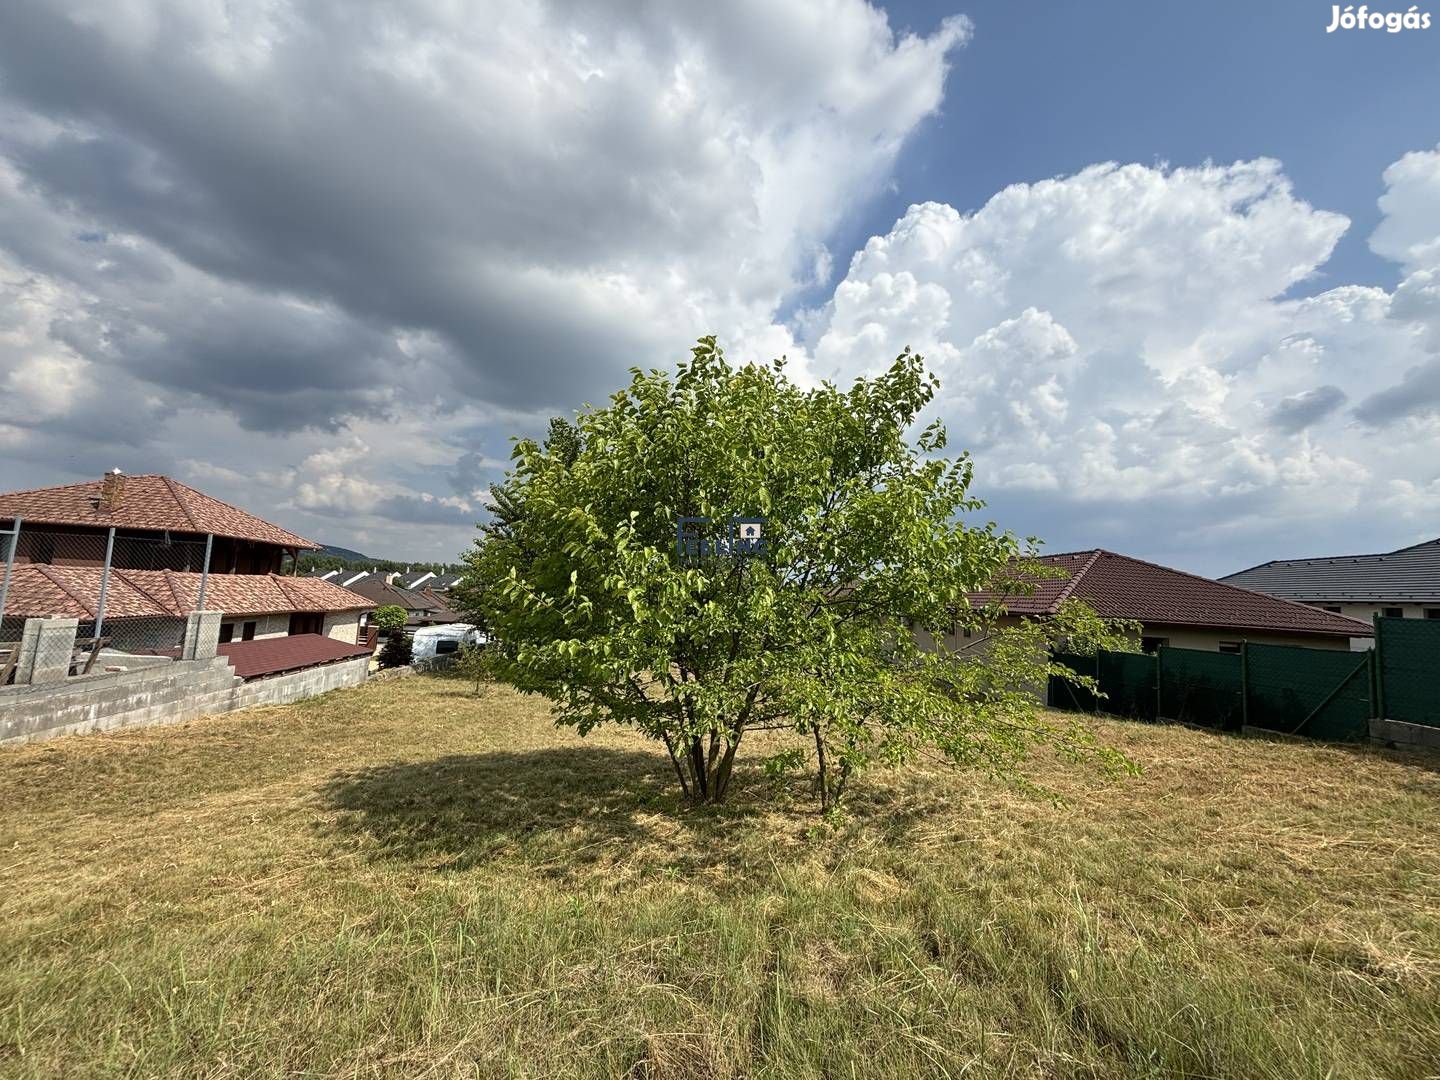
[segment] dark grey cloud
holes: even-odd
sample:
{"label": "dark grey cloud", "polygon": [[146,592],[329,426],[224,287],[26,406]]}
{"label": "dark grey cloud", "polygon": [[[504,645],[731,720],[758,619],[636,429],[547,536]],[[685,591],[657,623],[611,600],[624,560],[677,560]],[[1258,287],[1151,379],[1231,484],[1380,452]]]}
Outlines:
{"label": "dark grey cloud", "polygon": [[378,515],[395,521],[424,525],[468,526],[475,524],[479,516],[476,510],[457,506],[434,499],[427,499],[406,495],[396,495],[385,498],[374,510]]}
{"label": "dark grey cloud", "polygon": [[1399,384],[1371,395],[1360,402],[1354,410],[1355,416],[1364,423],[1376,427],[1382,427],[1402,419],[1440,414],[1440,359],[1409,369]]}
{"label": "dark grey cloud", "polygon": [[[946,49],[960,37],[950,28],[925,51],[889,54],[888,33],[859,2],[834,17],[861,35],[827,56],[810,42],[785,65],[739,77],[763,54],[787,50],[784,34],[759,42],[753,18],[675,8],[520,5],[450,13],[364,1],[278,6],[275,20],[243,4],[218,14],[156,1],[77,20],[67,4],[33,0],[11,10],[0,46],[6,98],[66,128],[43,137],[10,137],[3,148],[33,193],[83,218],[88,236],[113,231],[144,237],[183,262],[228,283],[322,301],[371,327],[428,329],[453,345],[451,378],[460,391],[521,408],[603,398],[629,363],[656,361],[711,325],[689,325],[676,340],[644,319],[615,318],[629,291],[671,277],[688,300],[718,283],[721,303],[777,303],[813,224],[760,219],[761,161],[752,155],[751,135],[770,127],[802,144],[827,91],[853,95],[846,69],[869,72],[878,98],[895,94],[896,116],[877,120],[860,101],[848,121],[842,105],[820,127],[858,126],[859,153],[839,155],[828,182],[839,192],[873,182],[866,156],[889,162],[864,136],[902,134],[934,104]],[[709,94],[688,102],[670,91],[676,64],[702,58],[692,75]],[[276,420],[326,419],[323,401],[298,402]],[[311,367],[321,358],[301,352],[292,363]],[[510,23],[509,33],[488,32],[491,20]],[[573,55],[581,41],[594,63]]]}
{"label": "dark grey cloud", "polygon": [[[432,526],[426,537],[462,537],[474,516],[430,495],[451,490],[466,500],[496,477],[509,436],[613,392],[629,366],[671,363],[699,333],[770,334],[773,315],[835,223],[880,187],[903,139],[940,104],[948,54],[966,33],[952,21],[927,38],[893,36],[882,14],[856,0],[818,12],[805,0],[742,0],[723,6],[599,3],[394,4],[391,0],[284,0],[197,5],[180,0],[13,0],[0,18],[0,464],[6,487],[92,474],[97,467],[151,468],[224,485],[230,498],[314,526],[334,509],[358,536],[393,551],[409,522]],[[344,463],[324,454],[355,436],[368,448]]]}
{"label": "dark grey cloud", "polygon": [[1333,385],[1324,385],[1282,399],[1271,410],[1269,419],[1272,426],[1286,433],[1297,433],[1325,418],[1339,408],[1349,399],[1340,387]]}

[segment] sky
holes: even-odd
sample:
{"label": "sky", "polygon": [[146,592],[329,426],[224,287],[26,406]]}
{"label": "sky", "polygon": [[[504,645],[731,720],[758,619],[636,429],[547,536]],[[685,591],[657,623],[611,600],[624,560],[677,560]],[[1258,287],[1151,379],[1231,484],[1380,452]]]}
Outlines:
{"label": "sky", "polygon": [[317,540],[396,559],[452,559],[468,544],[513,439],[618,389],[629,366],[671,366],[700,334],[718,333],[733,361],[788,356],[796,379],[849,379],[878,370],[907,345],[923,353],[943,382],[932,411],[973,458],[986,516],[1057,551],[1102,546],[1201,573],[1222,574],[1272,558],[1384,550],[1440,536],[1440,108],[1440,28],[1327,32],[1332,7],[1317,3],[866,4],[860,0],[758,0],[718,5],[341,0],[13,0],[0,15],[0,490],[78,481],[112,468],[169,474]]}

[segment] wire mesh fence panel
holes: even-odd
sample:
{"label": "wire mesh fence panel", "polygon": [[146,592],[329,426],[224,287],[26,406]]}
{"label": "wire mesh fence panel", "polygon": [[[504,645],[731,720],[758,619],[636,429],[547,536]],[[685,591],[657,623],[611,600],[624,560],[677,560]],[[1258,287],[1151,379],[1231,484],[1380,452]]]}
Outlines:
{"label": "wire mesh fence panel", "polygon": [[1386,719],[1440,727],[1440,620],[1380,618],[1376,620],[1377,633],[1379,698]]}
{"label": "wire mesh fence panel", "polygon": [[1246,722],[1251,726],[1327,740],[1352,741],[1368,737],[1371,706],[1370,652],[1360,653],[1289,646],[1246,643],[1245,652]]}
{"label": "wire mesh fence panel", "polygon": [[1157,707],[1161,717],[1224,730],[1236,730],[1241,726],[1242,708],[1241,657],[1237,654],[1211,652],[1162,646],[1157,653],[1159,687]]}
{"label": "wire mesh fence panel", "polygon": [[77,671],[93,669],[107,654],[178,656],[184,644],[187,616],[203,606],[210,544],[206,537],[178,537],[164,532],[133,536],[116,530],[25,526],[19,529],[0,629],[0,641],[20,638],[26,619],[75,618],[80,622],[75,646]]}
{"label": "wire mesh fence panel", "polygon": [[1157,659],[1153,654],[1107,652],[1103,651],[1098,654],[1099,686],[1105,697],[1102,702],[1103,711],[1122,716],[1153,721],[1156,717],[1157,701],[1156,689]]}
{"label": "wire mesh fence panel", "polygon": [[[1096,696],[1088,689],[1059,676],[1052,675],[1048,680],[1047,701],[1052,708],[1072,711],[1095,712],[1099,706]],[[1080,675],[1096,677],[1098,661],[1096,657],[1074,654],[1056,653],[1053,660]]]}

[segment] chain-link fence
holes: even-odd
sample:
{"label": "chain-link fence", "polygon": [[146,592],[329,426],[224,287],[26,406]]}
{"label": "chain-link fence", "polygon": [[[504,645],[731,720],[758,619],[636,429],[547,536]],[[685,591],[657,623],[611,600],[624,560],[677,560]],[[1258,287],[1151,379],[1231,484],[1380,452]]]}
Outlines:
{"label": "chain-link fence", "polygon": [[[5,558],[0,579],[0,672],[11,678],[20,661],[60,664],[61,660],[36,653],[28,660],[22,649],[26,620],[47,618],[76,619],[78,624],[69,669],[74,674],[90,670],[107,655],[179,656],[184,643],[187,615],[204,607],[213,538],[154,533],[139,535],[116,529],[28,525],[22,520],[0,529],[0,552]],[[32,649],[60,648],[45,637],[32,644]]]}

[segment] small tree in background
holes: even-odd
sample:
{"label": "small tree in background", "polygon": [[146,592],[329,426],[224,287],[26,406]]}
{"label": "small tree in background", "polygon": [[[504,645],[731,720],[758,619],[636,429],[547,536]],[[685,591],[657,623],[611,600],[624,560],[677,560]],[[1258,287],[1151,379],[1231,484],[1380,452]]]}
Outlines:
{"label": "small tree in background", "polygon": [[463,646],[453,670],[468,681],[473,681],[473,693],[479,696],[483,684],[491,675],[489,660],[485,649],[480,646]]}
{"label": "small tree in background", "polygon": [[[467,587],[461,603],[492,634],[491,663],[498,677],[556,702],[559,721],[586,733],[603,722],[633,726],[666,747],[682,790],[692,801],[719,802],[728,793],[737,752],[752,729],[789,728],[812,746],[821,805],[828,808],[854,773],[870,763],[899,763],[927,750],[956,763],[1012,777],[1030,746],[1040,741],[1117,768],[1124,759],[1096,745],[1078,717],[1042,716],[1032,690],[1050,676],[1074,677],[1049,661],[1048,640],[1060,633],[1074,649],[1106,624],[1092,618],[1001,627],[998,606],[973,608],[966,596],[997,585],[1023,592],[1033,586],[1020,570],[1034,543],[960,520],[984,505],[968,494],[973,469],[969,457],[941,458],[946,434],[934,423],[910,443],[906,435],[938,385],[917,356],[905,353],[877,378],[804,390],[788,380],[783,363],[731,368],[713,338],[704,338],[676,374],[638,371],[606,408],[584,410],[574,426],[557,420],[544,444],[517,442],[512,472],[495,489],[496,514],[467,558]],[[764,555],[686,555],[677,548],[679,518],[704,517],[717,525],[735,517],[763,517]],[[982,655],[922,650],[912,630],[941,636],[957,625],[986,638]]]}
{"label": "small tree in background", "polygon": [[388,634],[397,629],[403,629],[408,618],[406,609],[398,605],[382,605],[375,610],[374,621],[382,633]]}

